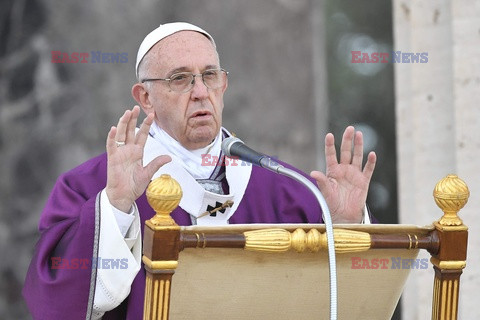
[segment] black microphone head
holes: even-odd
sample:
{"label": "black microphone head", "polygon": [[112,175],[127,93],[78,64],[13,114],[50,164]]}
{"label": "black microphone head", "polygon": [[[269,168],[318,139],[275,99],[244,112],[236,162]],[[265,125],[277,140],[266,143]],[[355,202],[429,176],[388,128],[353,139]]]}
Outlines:
{"label": "black microphone head", "polygon": [[232,136],[223,140],[222,143],[221,148],[225,155],[229,157],[232,157],[232,155],[230,151],[233,144],[238,143],[244,144],[244,142],[238,138]]}
{"label": "black microphone head", "polygon": [[278,173],[278,168],[282,166],[274,161],[266,155],[258,152],[252,149],[245,145],[243,141],[235,137],[230,137],[222,140],[222,151],[227,157],[240,159],[241,160],[270,170]]}

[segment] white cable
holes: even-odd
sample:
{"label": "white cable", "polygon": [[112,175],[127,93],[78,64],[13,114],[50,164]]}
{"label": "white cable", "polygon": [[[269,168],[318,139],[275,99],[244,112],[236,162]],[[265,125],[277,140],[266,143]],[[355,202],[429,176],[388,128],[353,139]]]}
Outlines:
{"label": "white cable", "polygon": [[280,165],[276,169],[277,172],[281,174],[289,177],[303,184],[314,194],[318,201],[322,210],[322,213],[326,228],[327,243],[329,262],[330,295],[330,320],[337,320],[337,284],[336,261],[335,254],[334,237],[331,216],[328,206],[323,196],[317,186],[315,186],[312,182],[302,175],[290,169],[284,167]]}
{"label": "white cable", "polygon": [[264,168],[291,178],[307,187],[315,196],[320,205],[322,211],[322,215],[326,226],[326,232],[329,261],[330,295],[330,320],[337,320],[337,288],[336,265],[334,239],[333,229],[330,212],[327,204],[323,196],[320,191],[312,182],[302,175],[293,170],[286,168],[269,157],[253,150],[248,147],[239,139],[235,137],[229,137],[222,141],[222,149],[227,156],[236,156],[243,160],[260,166]]}

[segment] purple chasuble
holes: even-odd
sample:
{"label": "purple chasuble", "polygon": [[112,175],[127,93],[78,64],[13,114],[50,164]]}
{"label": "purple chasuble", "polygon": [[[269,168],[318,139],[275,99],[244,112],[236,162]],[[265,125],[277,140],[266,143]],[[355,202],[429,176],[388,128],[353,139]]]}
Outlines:
{"label": "purple chasuble", "polygon": [[[96,277],[96,268],[92,268],[91,262],[98,254],[99,220],[100,210],[98,195],[106,187],[106,177],[107,159],[106,154],[101,154],[59,177],[42,213],[39,224],[40,238],[36,246],[34,255],[26,277],[23,294],[34,319],[84,319],[91,313]],[[320,208],[314,196],[302,185],[284,176],[279,175],[265,169],[254,166],[244,195],[236,211],[229,220],[230,224],[263,223],[323,223]],[[126,319],[137,320],[143,318],[143,310],[145,283],[145,270],[143,264],[132,285],[130,294],[119,307],[105,314],[103,319]],[[145,222],[153,216],[154,212],[147,202],[145,193],[136,201],[140,215],[142,236]],[[183,226],[191,224],[190,215],[179,207],[171,214],[176,222]],[[60,258],[70,262],[69,267],[58,268]]]}

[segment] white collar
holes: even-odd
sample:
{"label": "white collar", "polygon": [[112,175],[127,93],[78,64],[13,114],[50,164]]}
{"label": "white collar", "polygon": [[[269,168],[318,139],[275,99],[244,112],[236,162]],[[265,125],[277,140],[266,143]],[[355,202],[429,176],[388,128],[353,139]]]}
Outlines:
{"label": "white collar", "polygon": [[[168,154],[172,157],[172,161],[161,167],[154,175],[152,180],[164,173],[169,174],[180,183],[183,193],[183,195],[179,205],[193,217],[197,217],[205,211],[205,204],[216,199],[222,203],[226,200],[233,200],[234,204],[223,221],[224,224],[228,223],[228,219],[232,216],[238,207],[244,195],[251,176],[252,166],[239,163],[235,165],[228,165],[225,167],[226,173],[226,178],[228,182],[230,191],[229,195],[218,195],[205,190],[192,176],[186,169],[185,165],[178,156],[170,154],[163,142],[149,136],[145,145],[143,163],[145,166],[158,156]],[[207,217],[197,219],[198,225],[216,225],[220,223]],[[222,128],[219,132],[225,131],[227,135],[231,135],[226,129]],[[212,166],[212,170],[216,167]],[[220,137],[220,144],[222,140]]]}
{"label": "white collar", "polygon": [[210,155],[209,159],[213,156],[220,157],[222,138],[222,130],[219,131],[213,142],[206,147],[194,150],[188,150],[161,128],[154,122],[151,127],[150,134],[155,140],[161,142],[162,146],[167,150],[169,155],[175,155],[180,161],[185,170],[191,174],[194,179],[209,179],[216,166],[212,165],[205,165],[203,161],[203,157],[208,154]]}

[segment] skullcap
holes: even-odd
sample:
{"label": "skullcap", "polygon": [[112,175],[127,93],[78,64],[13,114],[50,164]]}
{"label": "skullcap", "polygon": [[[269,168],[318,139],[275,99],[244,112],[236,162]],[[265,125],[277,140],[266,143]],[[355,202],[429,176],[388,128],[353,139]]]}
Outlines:
{"label": "skullcap", "polygon": [[149,50],[158,42],[163,39],[177,32],[182,31],[194,31],[199,32],[205,35],[212,43],[215,48],[216,46],[213,37],[208,33],[199,27],[185,22],[175,22],[173,23],[161,24],[160,26],[152,31],[145,37],[140,46],[137,54],[136,65],[136,74],[138,77],[138,68],[140,63]]}

